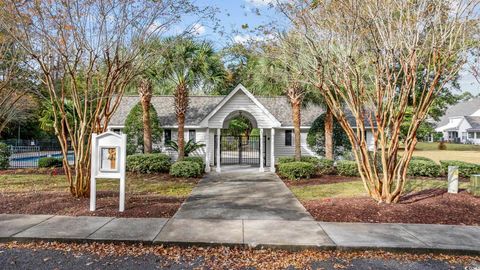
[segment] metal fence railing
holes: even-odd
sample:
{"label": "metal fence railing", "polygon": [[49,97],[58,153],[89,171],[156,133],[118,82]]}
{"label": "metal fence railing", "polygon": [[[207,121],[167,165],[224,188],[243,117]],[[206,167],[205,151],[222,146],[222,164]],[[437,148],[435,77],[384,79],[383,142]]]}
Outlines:
{"label": "metal fence railing", "polygon": [[[43,157],[48,157],[63,158],[60,146],[10,146],[11,155],[9,161],[9,168],[37,168],[39,159]],[[69,151],[68,158],[69,163],[73,165],[74,159],[73,152]]]}

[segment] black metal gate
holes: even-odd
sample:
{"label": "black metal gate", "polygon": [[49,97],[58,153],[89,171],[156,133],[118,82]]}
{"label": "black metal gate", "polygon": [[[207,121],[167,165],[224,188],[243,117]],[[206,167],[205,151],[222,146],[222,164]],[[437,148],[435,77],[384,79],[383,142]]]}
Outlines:
{"label": "black metal gate", "polygon": [[[220,164],[223,165],[241,164],[254,165],[259,165],[260,161],[260,136],[242,136],[224,135],[220,135]],[[214,163],[216,166],[217,156],[217,135],[215,135],[214,154]],[[266,165],[266,136],[264,136],[264,160],[264,165]]]}

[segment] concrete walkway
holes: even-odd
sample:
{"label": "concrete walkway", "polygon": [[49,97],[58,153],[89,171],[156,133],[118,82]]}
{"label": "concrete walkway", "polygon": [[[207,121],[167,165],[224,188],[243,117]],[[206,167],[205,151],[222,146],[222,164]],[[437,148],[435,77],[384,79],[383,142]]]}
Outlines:
{"label": "concrete walkway", "polygon": [[314,220],[311,216],[278,176],[273,173],[259,173],[257,168],[257,172],[232,172],[216,174],[212,173],[200,181],[200,182],[193,190],[191,195],[181,207],[175,215],[174,219],[211,219],[234,220]]}
{"label": "concrete walkway", "polygon": [[[480,227],[469,226],[407,224],[330,223],[311,221],[271,220],[229,220],[207,219],[183,219],[139,218],[83,217],[75,217],[40,215],[18,215],[0,214],[0,241],[21,241],[34,240],[79,242],[90,241],[115,242],[139,242],[153,244],[175,243],[187,245],[200,244],[217,244],[259,247],[276,247],[292,249],[308,248],[331,249],[370,249],[428,251],[438,251],[450,253],[459,253],[480,254]],[[185,230],[174,229],[183,226]]]}

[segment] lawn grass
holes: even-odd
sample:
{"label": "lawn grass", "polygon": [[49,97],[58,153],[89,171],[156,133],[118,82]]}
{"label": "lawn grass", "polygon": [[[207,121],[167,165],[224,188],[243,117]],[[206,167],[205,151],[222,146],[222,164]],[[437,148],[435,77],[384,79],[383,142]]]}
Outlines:
{"label": "lawn grass", "polygon": [[[126,180],[126,192],[131,193],[146,193],[172,197],[185,197],[189,195],[195,185],[195,181],[189,181],[181,179],[171,179],[167,178],[163,175],[144,175],[128,174]],[[0,192],[38,192],[47,191],[68,192],[69,186],[65,175],[31,174],[8,174],[6,175],[0,175]],[[114,179],[99,179],[97,182],[97,191],[119,191],[119,181]]]}
{"label": "lawn grass", "polygon": [[413,155],[416,156],[420,156],[429,158],[439,163],[440,160],[456,160],[473,163],[480,163],[480,151],[455,151],[445,150],[443,151],[415,151]]}
{"label": "lawn grass", "polygon": [[[359,197],[364,196],[368,196],[361,180],[354,180],[356,181],[326,184],[295,186],[290,187],[292,191],[298,199],[304,201],[331,198]],[[419,180],[413,179],[407,181],[405,189],[405,194],[411,192],[416,192],[427,189],[438,188],[447,189],[447,180]],[[462,182],[460,184],[460,188],[467,188],[470,183]]]}
{"label": "lawn grass", "polygon": [[458,144],[446,143],[447,150],[438,150],[438,143],[419,142],[415,149],[414,156],[420,156],[429,158],[437,162],[437,163],[441,160],[457,160],[467,162],[476,163],[480,163],[480,145],[474,145]]}
{"label": "lawn grass", "polygon": [[[479,151],[480,153],[480,145],[465,144],[451,143],[445,143],[445,144],[447,148],[445,149],[447,150],[454,151]],[[439,150],[438,147],[439,143],[437,142],[429,143],[431,142],[418,142],[415,148],[416,151],[442,151],[440,152],[446,151],[444,150]]]}

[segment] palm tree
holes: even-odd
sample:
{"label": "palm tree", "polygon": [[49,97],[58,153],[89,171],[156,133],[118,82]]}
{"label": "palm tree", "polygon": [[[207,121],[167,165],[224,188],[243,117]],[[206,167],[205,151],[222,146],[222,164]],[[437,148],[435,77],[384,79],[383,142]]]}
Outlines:
{"label": "palm tree", "polygon": [[150,111],[151,101],[153,93],[151,80],[145,77],[141,77],[138,88],[142,110],[143,135],[144,153],[152,153],[152,129],[150,119]]}
{"label": "palm tree", "polygon": [[250,56],[245,73],[250,75],[250,85],[255,93],[275,96],[283,94],[287,97],[292,109],[292,119],[294,131],[295,160],[299,161],[301,158],[301,129],[301,109],[311,103],[323,105],[326,109],[325,126],[325,157],[329,159],[333,159],[333,115],[328,107],[323,101],[318,91],[314,91],[314,87],[305,83],[304,74],[303,70],[290,63],[298,58],[296,49],[288,44],[277,44],[280,46],[264,47],[264,53]]}
{"label": "palm tree", "polygon": [[170,38],[165,40],[165,45],[169,48],[163,51],[162,62],[159,68],[160,74],[160,78],[166,80],[174,88],[175,110],[178,128],[178,137],[177,141],[178,147],[178,160],[182,160],[185,155],[185,144],[184,133],[185,119],[189,102],[189,92],[195,90],[199,90],[198,88],[214,88],[209,86],[214,85],[223,80],[225,72],[220,57],[215,53],[211,44],[206,42],[197,42],[188,38]]}

